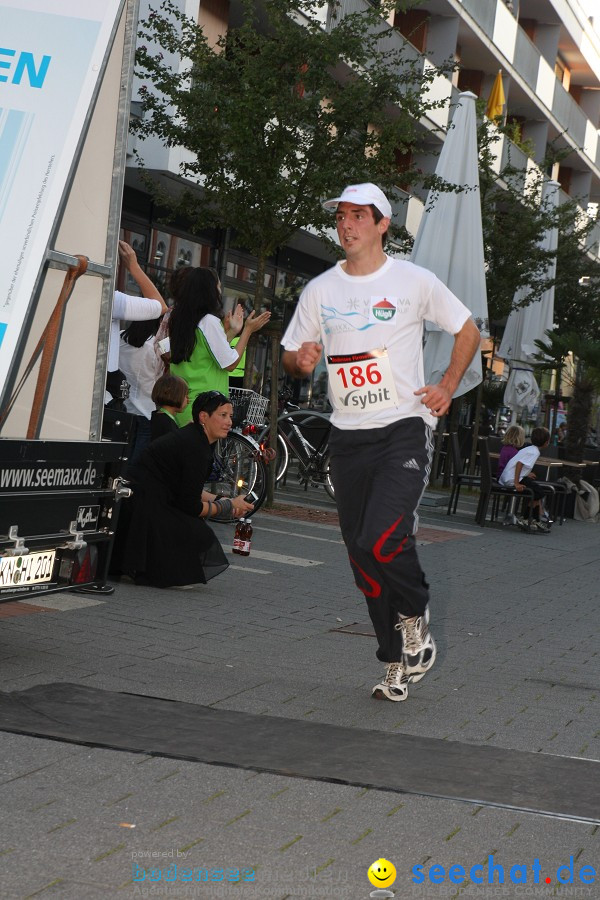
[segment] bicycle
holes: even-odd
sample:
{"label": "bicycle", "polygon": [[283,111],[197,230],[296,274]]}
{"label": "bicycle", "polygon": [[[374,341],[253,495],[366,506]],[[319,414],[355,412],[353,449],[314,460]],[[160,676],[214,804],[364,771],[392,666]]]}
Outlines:
{"label": "bicycle", "polygon": [[[290,412],[286,412],[278,417],[277,456],[276,483],[280,482],[287,473],[291,455],[298,462],[300,482],[307,491],[309,484],[316,486],[322,485],[332,499],[336,498],[329,470],[329,437],[331,426],[328,416],[319,412],[296,408]],[[267,423],[259,435],[258,442],[263,447],[269,447],[269,427]]]}
{"label": "bicycle", "polygon": [[[217,441],[214,446],[213,467],[205,486],[206,490],[218,496],[233,497],[241,493],[248,494],[252,491],[257,499],[253,502],[256,513],[263,504],[267,494],[267,463],[273,456],[272,451],[264,447],[245,431],[245,427],[255,422],[263,423],[268,403],[268,399],[252,391],[240,388],[229,388],[229,396],[234,408],[233,427],[228,436]],[[213,521],[224,522],[232,522],[236,520],[232,517],[213,517]]]}

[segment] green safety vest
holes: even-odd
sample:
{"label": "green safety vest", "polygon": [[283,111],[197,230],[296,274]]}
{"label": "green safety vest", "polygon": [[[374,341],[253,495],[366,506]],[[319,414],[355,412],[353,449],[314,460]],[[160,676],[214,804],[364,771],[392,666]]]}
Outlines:
{"label": "green safety vest", "polygon": [[175,364],[170,363],[170,373],[184,379],[189,386],[189,403],[184,411],[175,416],[179,428],[192,421],[192,406],[197,395],[206,391],[217,390],[228,396],[230,371],[221,367],[213,355],[207,340],[200,329],[196,329],[196,343],[190,359],[187,361]]}

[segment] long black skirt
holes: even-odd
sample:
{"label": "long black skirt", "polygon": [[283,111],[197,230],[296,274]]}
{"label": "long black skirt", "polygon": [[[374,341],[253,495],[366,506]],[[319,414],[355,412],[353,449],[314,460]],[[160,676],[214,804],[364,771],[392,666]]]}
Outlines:
{"label": "long black skirt", "polygon": [[121,511],[114,555],[115,565],[111,566],[111,571],[131,576],[138,583],[149,584],[159,587],[165,587],[208,582],[212,578],[224,571],[229,565],[218,539],[205,520],[184,512],[169,502],[169,493],[161,484],[147,484],[134,486],[134,496],[123,503],[127,506]]}

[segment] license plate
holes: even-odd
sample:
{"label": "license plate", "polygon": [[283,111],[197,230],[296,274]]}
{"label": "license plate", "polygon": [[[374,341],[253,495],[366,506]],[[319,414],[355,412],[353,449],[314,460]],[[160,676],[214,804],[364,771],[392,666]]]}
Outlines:
{"label": "license plate", "polygon": [[27,586],[51,581],[55,558],[55,550],[50,551],[36,552],[20,556],[0,557],[0,588],[11,586]]}

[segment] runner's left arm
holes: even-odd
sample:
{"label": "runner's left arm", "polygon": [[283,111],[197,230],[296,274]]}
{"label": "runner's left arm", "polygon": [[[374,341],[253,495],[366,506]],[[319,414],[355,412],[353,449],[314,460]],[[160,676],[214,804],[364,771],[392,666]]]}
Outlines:
{"label": "runner's left arm", "polygon": [[455,341],[449,365],[441,381],[436,385],[427,385],[415,392],[415,396],[421,396],[421,402],[427,406],[433,415],[439,418],[446,413],[450,405],[454,393],[479,347],[481,339],[480,332],[469,317],[455,336]]}

